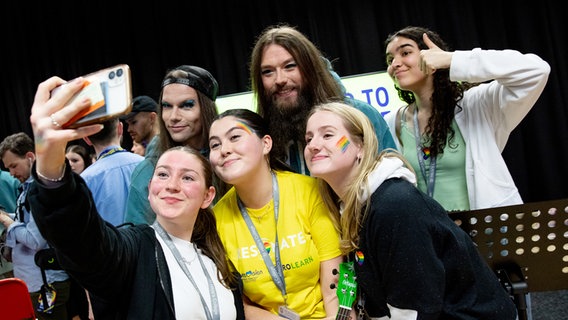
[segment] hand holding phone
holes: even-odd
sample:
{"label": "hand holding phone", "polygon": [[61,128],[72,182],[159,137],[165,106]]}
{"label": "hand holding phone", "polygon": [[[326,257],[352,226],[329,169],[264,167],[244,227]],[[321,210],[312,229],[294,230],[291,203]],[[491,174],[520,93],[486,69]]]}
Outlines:
{"label": "hand holding phone", "polygon": [[[110,118],[122,115],[130,112],[132,105],[131,80],[129,65],[124,64],[120,64],[115,66],[103,69],[83,76],[85,80],[84,87],[72,98],[68,104],[72,103],[78,99],[89,97],[91,101],[91,106],[79,113],[62,126],[65,128],[76,128],[92,124],[103,122]],[[59,87],[51,91],[52,97],[57,91]]]}

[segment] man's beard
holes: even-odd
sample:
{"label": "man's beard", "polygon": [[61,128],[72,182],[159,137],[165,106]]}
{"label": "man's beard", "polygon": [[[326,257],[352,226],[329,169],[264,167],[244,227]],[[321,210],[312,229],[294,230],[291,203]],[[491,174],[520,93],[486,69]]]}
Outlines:
{"label": "man's beard", "polygon": [[273,148],[271,152],[278,158],[286,162],[286,148],[290,140],[300,141],[303,147],[304,143],[305,129],[307,118],[313,106],[313,105],[306,96],[300,93],[294,104],[286,103],[280,103],[274,98],[272,104],[265,112],[265,118],[268,122],[270,134],[273,140]]}

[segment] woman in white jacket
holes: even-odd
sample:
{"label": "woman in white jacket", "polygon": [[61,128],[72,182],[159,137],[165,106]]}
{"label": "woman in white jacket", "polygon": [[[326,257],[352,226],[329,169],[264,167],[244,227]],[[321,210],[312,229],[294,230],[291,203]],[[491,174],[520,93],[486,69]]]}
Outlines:
{"label": "woman in white jacket", "polygon": [[387,69],[394,82],[400,98],[408,104],[385,116],[398,149],[411,164],[417,174],[419,188],[433,197],[449,211],[458,210],[470,210],[519,204],[523,201],[501,154],[512,131],[529,112],[544,89],[550,70],[549,64],[534,54],[523,54],[514,50],[483,50],[478,48],[468,51],[448,51],[448,47],[437,33],[424,28],[410,26],[393,33],[385,40]]}

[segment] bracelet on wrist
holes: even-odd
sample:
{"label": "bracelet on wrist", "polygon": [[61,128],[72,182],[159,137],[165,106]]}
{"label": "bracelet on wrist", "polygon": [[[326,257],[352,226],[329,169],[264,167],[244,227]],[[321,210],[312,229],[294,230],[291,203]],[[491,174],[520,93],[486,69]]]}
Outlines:
{"label": "bracelet on wrist", "polygon": [[53,179],[54,178],[49,178],[45,176],[38,171],[36,168],[36,173],[38,177],[44,180],[52,182],[58,182],[62,181],[65,175],[66,168],[66,164],[64,164],[61,176],[57,178]]}

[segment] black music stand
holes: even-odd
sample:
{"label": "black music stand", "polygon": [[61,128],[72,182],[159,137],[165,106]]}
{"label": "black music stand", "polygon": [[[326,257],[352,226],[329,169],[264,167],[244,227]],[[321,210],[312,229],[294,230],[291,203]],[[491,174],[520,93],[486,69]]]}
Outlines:
{"label": "black music stand", "polygon": [[466,231],[477,245],[479,251],[489,265],[496,273],[501,283],[514,300],[518,311],[520,320],[528,320],[526,295],[530,292],[550,291],[568,289],[568,199],[556,200],[478,210],[450,212],[450,216],[462,229]]}

